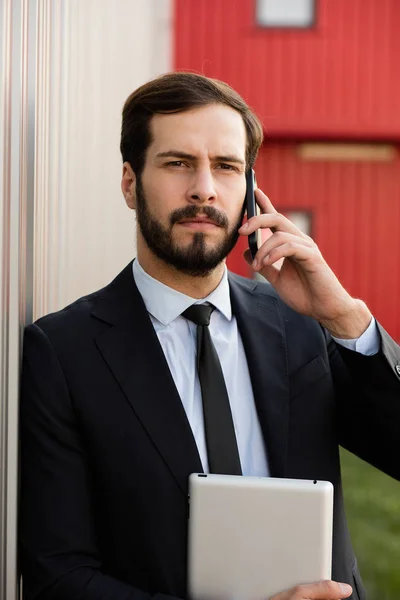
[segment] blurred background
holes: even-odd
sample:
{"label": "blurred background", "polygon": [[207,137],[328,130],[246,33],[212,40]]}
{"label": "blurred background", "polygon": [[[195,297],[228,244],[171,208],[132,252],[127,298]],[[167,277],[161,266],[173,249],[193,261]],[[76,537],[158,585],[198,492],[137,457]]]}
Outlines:
{"label": "blurred background", "polygon": [[[0,0],[0,311],[0,599],[13,600],[17,597],[15,550],[16,546],[18,381],[21,331],[24,324],[108,283],[135,254],[134,240],[135,222],[120,193],[121,160],[119,153],[120,114],[125,99],[136,87],[156,75],[174,69],[194,71],[226,81],[240,93],[260,117],[266,134],[256,166],[258,185],[268,194],[274,205],[314,238],[332,268],[350,293],[365,300],[376,317],[396,340],[400,342],[400,157],[400,0]],[[352,537],[370,600],[397,600],[400,596],[400,484],[343,451],[344,489]],[[230,270],[251,277],[243,257],[244,239],[229,257]]]}

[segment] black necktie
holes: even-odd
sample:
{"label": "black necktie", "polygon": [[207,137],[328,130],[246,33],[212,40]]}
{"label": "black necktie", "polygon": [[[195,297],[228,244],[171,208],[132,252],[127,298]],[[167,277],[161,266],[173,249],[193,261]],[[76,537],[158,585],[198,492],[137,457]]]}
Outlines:
{"label": "black necktie", "polygon": [[210,473],[242,475],[239,455],[230,405],[222,370],[218,356],[210,335],[209,329],[210,317],[215,307],[205,304],[200,305],[193,305],[182,313],[184,317],[197,325],[197,364],[202,396],[206,441]]}

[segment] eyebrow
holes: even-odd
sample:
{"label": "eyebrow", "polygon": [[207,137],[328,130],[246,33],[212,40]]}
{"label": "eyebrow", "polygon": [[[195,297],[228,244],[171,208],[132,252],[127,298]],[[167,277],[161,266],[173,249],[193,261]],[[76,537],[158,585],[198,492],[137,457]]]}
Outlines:
{"label": "eyebrow", "polygon": [[[156,154],[156,158],[172,158],[185,159],[195,161],[199,160],[196,156],[179,150],[172,149],[167,151],[158,153]],[[245,161],[242,159],[234,155],[218,155],[220,156],[211,157],[215,160],[221,162],[225,162],[236,163],[240,164],[245,165]]]}

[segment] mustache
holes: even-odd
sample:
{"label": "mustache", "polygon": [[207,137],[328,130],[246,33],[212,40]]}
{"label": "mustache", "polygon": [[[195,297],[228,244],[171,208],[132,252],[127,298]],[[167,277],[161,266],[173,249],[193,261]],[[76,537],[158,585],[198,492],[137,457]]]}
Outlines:
{"label": "mustache", "polygon": [[204,216],[213,221],[217,225],[223,228],[228,229],[229,224],[226,215],[211,206],[205,206],[200,209],[194,205],[189,205],[184,207],[174,210],[171,214],[169,218],[171,227],[172,226],[183,219],[191,219],[195,218],[199,216]]}

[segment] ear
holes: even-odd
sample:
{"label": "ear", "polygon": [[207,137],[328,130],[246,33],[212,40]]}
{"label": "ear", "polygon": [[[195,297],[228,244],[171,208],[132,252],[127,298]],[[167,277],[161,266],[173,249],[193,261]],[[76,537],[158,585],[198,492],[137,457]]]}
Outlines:
{"label": "ear", "polygon": [[121,187],[127,206],[131,209],[136,209],[136,177],[134,172],[129,162],[125,162],[123,165],[123,170],[122,174]]}

